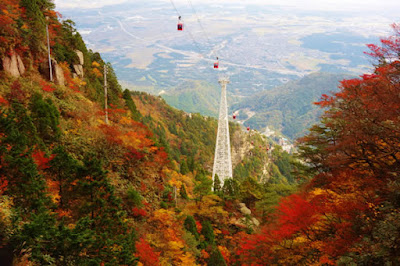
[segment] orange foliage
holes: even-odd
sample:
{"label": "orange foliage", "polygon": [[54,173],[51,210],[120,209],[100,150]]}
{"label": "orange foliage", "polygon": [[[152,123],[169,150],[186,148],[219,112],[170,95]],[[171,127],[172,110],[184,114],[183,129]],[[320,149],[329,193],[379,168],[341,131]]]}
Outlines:
{"label": "orange foliage", "polygon": [[8,101],[1,96],[0,97],[0,104],[7,105],[8,105]]}
{"label": "orange foliage", "polygon": [[74,81],[72,77],[72,75],[69,66],[67,62],[63,62],[59,63],[59,65],[62,69],[64,73],[64,78],[66,82],[67,87],[68,87],[74,91],[77,92],[79,92],[79,87]]}
{"label": "orange foliage", "polygon": [[161,264],[184,265],[195,265],[195,260],[193,256],[185,250],[185,243],[182,238],[183,232],[183,227],[182,222],[177,220],[175,213],[169,210],[159,209],[154,212],[152,217],[148,221],[153,225],[157,232],[164,232],[161,234],[149,234],[148,236],[149,242],[153,244],[156,249],[160,251],[160,260]]}
{"label": "orange foliage", "polygon": [[17,21],[21,15],[21,10],[17,1],[9,0],[2,0],[0,3],[0,59],[5,55],[10,56],[13,49],[14,49],[18,52],[25,49],[21,45],[21,39],[19,36],[17,29],[18,28]]}

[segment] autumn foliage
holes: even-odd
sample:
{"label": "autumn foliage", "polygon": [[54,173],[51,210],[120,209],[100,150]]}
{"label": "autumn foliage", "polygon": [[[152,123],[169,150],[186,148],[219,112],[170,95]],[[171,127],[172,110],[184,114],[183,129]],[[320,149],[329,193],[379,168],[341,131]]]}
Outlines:
{"label": "autumn foliage", "polygon": [[243,265],[331,265],[352,263],[367,265],[399,263],[399,243],[381,230],[398,231],[400,227],[393,219],[399,215],[399,201],[395,199],[398,195],[400,164],[400,117],[398,113],[400,106],[400,63],[399,59],[400,43],[399,25],[393,24],[395,35],[381,40],[381,45],[367,45],[372,50],[368,54],[377,59],[378,64],[372,74],[366,74],[357,79],[342,80],[339,92],[333,95],[324,95],[317,104],[326,109],[320,124],[314,126],[308,135],[300,139],[300,150],[303,157],[309,165],[313,178],[304,186],[303,191],[283,199],[277,208],[275,222],[264,226],[259,233],[248,236],[237,252]]}
{"label": "autumn foliage", "polygon": [[141,238],[136,244],[136,255],[139,259],[139,262],[143,264],[141,265],[148,266],[153,266],[160,265],[159,258],[159,253],[155,252],[154,250],[147,242],[144,238]]}

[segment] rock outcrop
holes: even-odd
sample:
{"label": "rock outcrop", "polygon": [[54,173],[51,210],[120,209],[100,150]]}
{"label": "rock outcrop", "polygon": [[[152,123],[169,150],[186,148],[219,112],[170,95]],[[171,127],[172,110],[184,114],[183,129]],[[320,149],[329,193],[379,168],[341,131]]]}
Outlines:
{"label": "rock outcrop", "polygon": [[244,217],[238,218],[232,217],[229,222],[229,223],[238,227],[245,228],[250,228],[254,229],[254,228],[259,226],[261,224],[260,223],[255,217],[251,217],[251,211],[250,209],[246,207],[245,203],[239,203],[238,206],[239,211],[241,212]]}
{"label": "rock outcrop", "polygon": [[84,74],[83,73],[83,66],[79,64],[74,64],[76,65],[73,65],[74,70],[77,75],[81,78],[83,78]]}
{"label": "rock outcrop", "polygon": [[82,65],[84,64],[84,56],[82,52],[78,50],[75,50],[75,52],[77,55],[79,59],[79,64]]}
{"label": "rock outcrop", "polygon": [[[53,80],[55,84],[63,86],[65,85],[64,71],[55,59],[51,59],[52,73]],[[50,80],[50,77],[49,64],[47,60],[46,62],[41,64],[39,67],[39,71],[43,77],[44,76],[47,80]]]}
{"label": "rock outcrop", "polygon": [[73,68],[78,77],[83,78],[84,76],[83,66],[84,62],[84,56],[82,52],[78,50],[75,50],[75,52],[77,55],[79,59],[79,64],[75,64],[74,63]]}
{"label": "rock outcrop", "polygon": [[4,71],[14,77],[18,77],[24,74],[25,73],[25,69],[24,65],[20,56],[13,51],[12,50],[12,55],[9,57],[7,56],[2,59],[2,63]]}
{"label": "rock outcrop", "polygon": [[251,214],[251,210],[249,208],[248,209],[244,203],[239,203],[239,207],[240,207],[239,209],[242,214],[245,215],[249,215]]}
{"label": "rock outcrop", "polygon": [[52,65],[54,76],[55,83],[58,85],[60,85],[64,86],[65,84],[64,72],[62,68],[58,64],[55,60],[51,60],[55,62],[55,63],[56,64]]}

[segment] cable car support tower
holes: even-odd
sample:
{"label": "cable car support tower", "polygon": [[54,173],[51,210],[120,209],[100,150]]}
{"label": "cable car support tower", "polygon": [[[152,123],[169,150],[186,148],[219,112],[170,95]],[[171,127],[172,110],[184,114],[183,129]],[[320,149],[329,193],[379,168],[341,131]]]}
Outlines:
{"label": "cable car support tower", "polygon": [[218,175],[222,185],[225,180],[232,177],[232,164],[231,159],[230,140],[228,120],[227,104],[226,93],[226,87],[229,82],[229,79],[225,77],[219,79],[219,82],[221,85],[222,90],[221,95],[221,99],[219,113],[218,129],[217,134],[215,153],[214,158],[213,172],[212,177],[214,182],[215,178],[215,175]]}

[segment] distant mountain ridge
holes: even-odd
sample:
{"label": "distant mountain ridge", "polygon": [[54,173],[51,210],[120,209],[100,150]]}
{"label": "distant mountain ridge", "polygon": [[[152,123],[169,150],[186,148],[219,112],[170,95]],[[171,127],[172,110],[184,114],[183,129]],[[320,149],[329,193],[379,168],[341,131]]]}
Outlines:
{"label": "distant mountain ridge", "polygon": [[322,73],[318,72],[306,76],[299,80],[290,82],[282,86],[277,87],[274,89],[258,93],[253,96],[244,99],[240,102],[231,106],[232,111],[244,110],[245,109],[253,112],[256,114],[250,118],[243,116],[243,112],[239,112],[238,120],[244,120],[245,125],[256,129],[261,130],[268,126],[280,131],[285,135],[293,139],[302,136],[311,125],[315,123],[322,112],[319,108],[313,105],[313,102],[317,101],[322,94],[337,91],[340,80],[352,78],[353,76],[346,74],[342,74]]}

